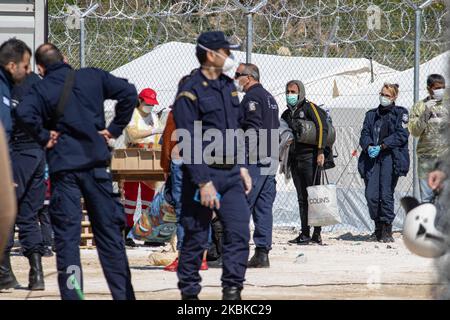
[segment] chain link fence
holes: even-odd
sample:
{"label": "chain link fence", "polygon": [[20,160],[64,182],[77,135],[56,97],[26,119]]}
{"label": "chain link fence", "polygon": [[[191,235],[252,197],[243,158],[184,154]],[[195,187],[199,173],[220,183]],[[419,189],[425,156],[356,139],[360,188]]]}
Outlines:
{"label": "chain link fence", "polygon": [[[306,84],[306,98],[330,111],[338,135],[335,145],[336,167],[328,172],[330,180],[337,183],[339,204],[343,223],[326,230],[369,231],[372,227],[364,195],[364,184],[357,171],[358,142],[365,111],[378,106],[378,93],[384,82],[400,83],[400,94],[397,104],[409,108],[413,105],[414,79],[414,11],[408,1],[366,1],[350,0],[304,1],[274,0],[269,2],[253,14],[252,61],[260,68],[263,84],[276,98],[280,107],[280,113],[286,109],[284,97],[285,85],[290,79],[300,79]],[[194,44],[200,32],[208,30],[223,30],[233,42],[242,44],[242,51],[235,52],[239,60],[246,62],[247,14],[240,5],[250,8],[256,6],[258,1],[202,0],[190,1],[168,0],[129,0],[109,1],[55,0],[49,2],[49,40],[63,49],[73,67],[80,67],[80,15],[97,2],[100,7],[85,18],[85,60],[87,66],[103,68],[128,79],[139,89],[152,86],[157,92],[159,102],[167,107],[173,103],[178,80],[198,65],[194,53]],[[445,65],[449,57],[444,51],[446,45],[445,30],[446,8],[443,2],[436,1],[422,12],[421,42],[420,97],[426,97],[425,79],[429,73],[445,73]],[[295,227],[300,225],[296,193],[292,181],[286,182],[282,176],[277,176],[277,195],[274,207],[274,222],[276,226]],[[410,173],[399,181],[395,194],[397,218],[393,226],[400,228],[404,215],[398,201],[401,196],[412,193],[412,164]],[[108,118],[112,117],[111,108],[107,108]],[[412,142],[410,146],[412,160]]]}

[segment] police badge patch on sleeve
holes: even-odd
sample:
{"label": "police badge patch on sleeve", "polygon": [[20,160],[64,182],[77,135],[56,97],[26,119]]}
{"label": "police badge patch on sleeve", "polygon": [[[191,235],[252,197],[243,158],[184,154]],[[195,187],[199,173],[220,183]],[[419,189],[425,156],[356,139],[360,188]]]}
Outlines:
{"label": "police badge patch on sleeve", "polygon": [[10,100],[5,96],[3,96],[3,104],[7,105],[6,106],[10,107]]}
{"label": "police badge patch on sleeve", "polygon": [[403,128],[407,128],[408,123],[409,121],[409,117],[408,113],[404,113],[402,116],[402,126]]}
{"label": "police badge patch on sleeve", "polygon": [[250,112],[256,111],[256,102],[254,101],[250,101],[248,104],[248,111],[252,111]]}

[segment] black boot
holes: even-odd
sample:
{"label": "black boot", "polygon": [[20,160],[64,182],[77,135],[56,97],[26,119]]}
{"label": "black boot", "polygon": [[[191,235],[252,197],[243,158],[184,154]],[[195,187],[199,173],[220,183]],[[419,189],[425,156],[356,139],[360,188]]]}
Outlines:
{"label": "black boot", "polygon": [[311,242],[313,242],[317,244],[322,245],[321,230],[322,229],[316,229],[315,227],[311,240]]}
{"label": "black boot", "polygon": [[270,267],[270,263],[268,255],[268,251],[264,248],[258,248],[258,246],[255,250],[255,253],[248,263],[248,268],[268,268]]}
{"label": "black boot", "polygon": [[41,290],[45,290],[44,277],[41,258],[41,254],[39,253],[34,253],[28,258],[29,260],[30,267],[29,278],[29,282],[28,289],[34,291]]}
{"label": "black boot", "polygon": [[215,260],[210,260],[206,263],[208,263],[208,267],[211,268],[222,268],[223,265],[222,256],[220,256]]}
{"label": "black boot", "polygon": [[380,241],[381,239],[382,233],[382,229],[383,223],[376,221],[375,222],[375,230],[372,234],[368,239],[368,241]]}
{"label": "black boot", "polygon": [[380,241],[384,243],[390,243],[394,242],[394,239],[392,233],[392,224],[388,223],[384,223],[382,226],[382,233]]}
{"label": "black boot", "polygon": [[131,248],[137,247],[137,246],[133,239],[127,237],[129,233],[131,230],[131,228],[127,226],[126,228],[125,226],[124,234],[125,246],[128,247],[133,247]]}
{"label": "black boot", "polygon": [[12,270],[10,262],[10,257],[9,252],[8,254],[4,254],[3,260],[1,264],[0,265],[0,290],[8,289],[12,288],[16,288],[20,286],[16,279],[16,278]]}
{"label": "black boot", "polygon": [[181,297],[181,299],[184,300],[199,300],[198,296],[196,295],[191,295],[183,294],[182,292]]}
{"label": "black boot", "polygon": [[222,300],[242,300],[241,298],[241,294],[242,288],[233,286],[234,287],[227,287],[223,288],[222,292],[223,294]]}
{"label": "black boot", "polygon": [[298,237],[292,240],[289,240],[288,243],[302,245],[308,245],[311,241],[310,234],[305,232],[302,232]]}

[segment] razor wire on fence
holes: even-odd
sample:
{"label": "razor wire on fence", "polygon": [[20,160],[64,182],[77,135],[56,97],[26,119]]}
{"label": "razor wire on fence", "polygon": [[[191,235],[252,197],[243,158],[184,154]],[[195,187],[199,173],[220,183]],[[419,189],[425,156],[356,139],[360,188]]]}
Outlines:
{"label": "razor wire on fence", "polygon": [[[328,229],[368,231],[372,228],[364,195],[364,184],[357,171],[358,142],[365,112],[378,106],[378,94],[384,82],[400,83],[400,96],[396,103],[409,109],[413,105],[414,75],[414,11],[406,1],[366,1],[350,0],[306,1],[273,0],[253,14],[252,62],[260,68],[262,85],[274,95],[280,107],[280,116],[287,106],[284,99],[285,85],[289,80],[298,79],[304,81],[307,99],[329,110],[338,134],[334,148],[337,155],[335,168],[330,170],[330,179],[338,183],[338,197],[343,224]],[[49,40],[62,48],[72,66],[80,67],[80,17],[87,8],[98,2],[99,7],[84,19],[86,66],[103,68],[128,79],[140,90],[149,86],[157,91],[159,102],[168,108],[173,102],[178,80],[199,65],[194,55],[195,41],[201,32],[209,30],[222,30],[233,42],[242,44],[242,50],[234,53],[240,61],[245,62],[247,31],[246,12],[233,0],[199,0],[195,1],[159,0],[89,0],[55,0],[49,2]],[[422,12],[420,96],[426,97],[426,76],[431,73],[445,73],[445,64],[450,56],[443,51],[448,41],[445,37],[445,20],[448,13],[443,2],[436,1]],[[292,181],[285,183],[283,176],[277,176],[277,195],[274,206],[274,222],[277,226],[296,227],[300,226],[297,197]],[[394,225],[400,228],[404,212],[397,206],[399,197],[412,192],[412,166],[408,176],[400,179],[395,195],[398,217]],[[258,1],[239,1],[245,7],[254,7]],[[112,118],[112,108],[107,108],[108,118]]]}

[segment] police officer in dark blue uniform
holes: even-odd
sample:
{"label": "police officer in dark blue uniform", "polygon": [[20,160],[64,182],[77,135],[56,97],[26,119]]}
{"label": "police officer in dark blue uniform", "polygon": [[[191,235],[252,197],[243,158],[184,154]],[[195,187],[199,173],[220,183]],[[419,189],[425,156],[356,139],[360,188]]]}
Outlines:
{"label": "police officer in dark blue uniform", "polygon": [[[43,271],[41,259],[45,252],[43,244],[42,235],[38,221],[38,214],[44,203],[45,197],[46,186],[44,182],[45,166],[45,151],[43,147],[35,141],[33,137],[27,132],[25,127],[21,123],[15,119],[15,113],[24,96],[30,91],[33,84],[40,81],[39,75],[31,72],[26,78],[24,82],[14,87],[12,91],[12,96],[13,132],[11,140],[11,144],[12,148],[11,157],[14,179],[16,185],[16,195],[18,206],[16,221],[19,231],[19,238],[23,251],[24,256],[29,259],[30,266],[29,281],[28,288],[31,290],[45,290]],[[5,255],[9,255],[14,243],[14,232],[11,232],[9,242],[5,250]]]}
{"label": "police officer in dark blue uniform", "polygon": [[[83,283],[79,248],[81,229],[81,197],[83,197],[91,222],[101,264],[112,295],[113,299],[135,299],[122,233],[125,226],[123,206],[114,198],[111,175],[107,167],[111,157],[107,143],[109,139],[118,137],[130,120],[137,101],[137,93],[135,87],[123,79],[119,79],[100,69],[86,68],[76,71],[63,62],[63,56],[57,47],[51,44],[44,44],[37,49],[35,57],[39,72],[45,78],[33,86],[31,92],[25,97],[16,113],[18,119],[33,131],[33,135],[41,145],[48,148],[47,157],[52,188],[49,211],[53,228],[56,251],[59,287],[62,299],[81,299],[80,292],[77,288],[83,289]],[[103,103],[107,99],[117,100],[115,116],[110,125],[106,128]],[[66,91],[68,94],[65,106],[62,110],[56,107]]]}
{"label": "police officer in dark blue uniform", "polygon": [[[202,33],[197,40],[196,54],[201,66],[181,87],[176,99],[173,109],[179,143],[178,147],[183,157],[183,174],[181,222],[184,228],[185,234],[179,259],[178,276],[182,299],[197,299],[201,289],[199,271],[202,261],[202,256],[208,244],[208,233],[213,211],[214,209],[222,222],[224,231],[223,248],[223,266],[222,283],[224,300],[236,300],[241,298],[240,294],[244,284],[249,250],[249,222],[250,214],[245,194],[251,191],[251,179],[246,168],[237,160],[237,142],[233,147],[227,142],[225,146],[219,142],[218,147],[209,154],[206,134],[212,129],[221,136],[218,141],[226,141],[226,129],[238,130],[240,126],[239,119],[240,115],[238,94],[231,78],[222,73],[237,67],[236,63],[230,56],[230,51],[233,47],[226,39],[222,32],[215,31]],[[198,201],[194,200],[198,190]]]}
{"label": "police officer in dark blue uniform", "polygon": [[[21,83],[31,71],[30,62],[31,54],[31,50],[23,41],[13,38],[3,43],[0,47],[0,121],[5,130],[10,152],[11,154],[11,138],[13,127],[13,123],[11,114],[11,110],[13,105],[11,97],[11,92],[14,86]],[[0,267],[0,290],[17,287],[19,285],[11,269],[9,252],[2,257]],[[9,251],[12,246],[11,241],[12,234],[11,232],[9,243],[5,251]]]}
{"label": "police officer in dark blue uniform", "polygon": [[366,113],[360,139],[360,144],[362,152],[358,162],[358,170],[365,183],[366,188],[365,193],[370,215],[375,224],[375,230],[370,239],[382,242],[395,242],[392,233],[392,223],[395,219],[394,202],[394,191],[400,176],[406,176],[409,170],[410,158],[409,160],[408,142],[409,132],[407,128],[409,117],[407,109],[395,104],[399,91],[397,84],[384,84],[380,93],[380,105]]}
{"label": "police officer in dark blue uniform", "polygon": [[[275,176],[279,155],[272,155],[271,145],[275,142],[274,152],[278,151],[279,127],[278,106],[274,98],[260,83],[260,75],[258,67],[253,64],[247,64],[241,63],[235,75],[235,79],[237,90],[246,93],[241,105],[241,111],[243,115],[241,125],[248,135],[250,130],[256,134],[255,144],[248,146],[249,164],[249,170],[253,183],[252,190],[248,198],[251,213],[253,217],[255,227],[253,238],[256,247],[254,256],[249,260],[248,267],[253,268],[261,268],[270,266],[268,254],[272,247],[272,236],[273,218],[272,209],[276,194],[276,181]],[[261,141],[267,142],[260,146]],[[275,165],[271,168],[272,161]]]}

